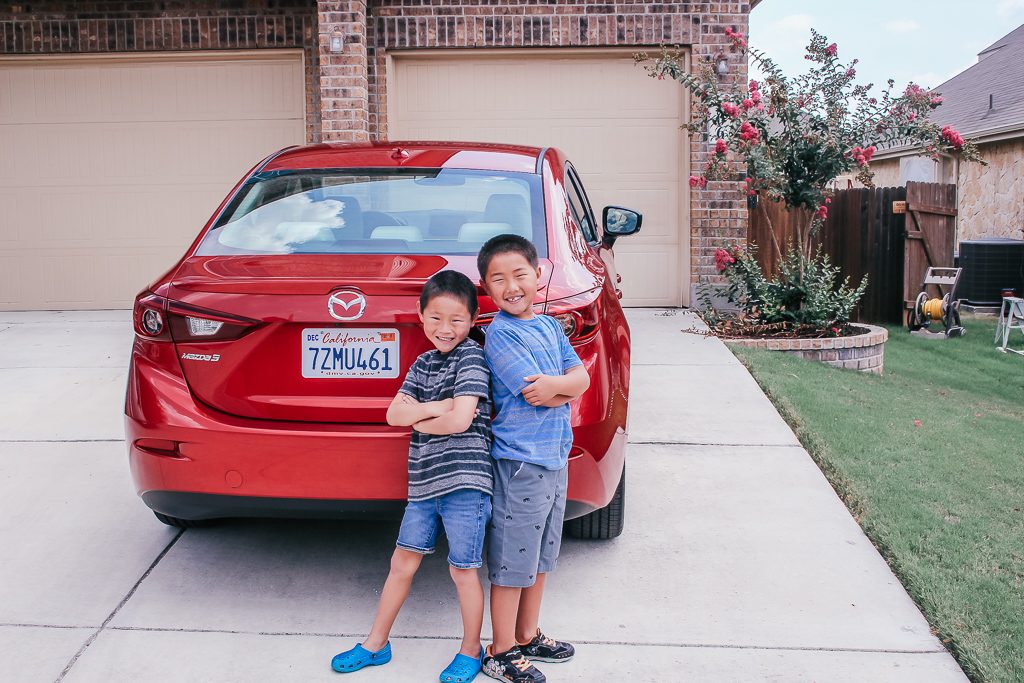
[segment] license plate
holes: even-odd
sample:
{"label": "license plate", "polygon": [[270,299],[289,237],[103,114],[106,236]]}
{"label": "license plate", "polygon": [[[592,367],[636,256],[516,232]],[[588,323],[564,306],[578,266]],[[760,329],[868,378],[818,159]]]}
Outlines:
{"label": "license plate", "polygon": [[307,328],[302,331],[302,377],[310,378],[397,378],[399,374],[399,330],[386,328],[347,329],[331,328]]}

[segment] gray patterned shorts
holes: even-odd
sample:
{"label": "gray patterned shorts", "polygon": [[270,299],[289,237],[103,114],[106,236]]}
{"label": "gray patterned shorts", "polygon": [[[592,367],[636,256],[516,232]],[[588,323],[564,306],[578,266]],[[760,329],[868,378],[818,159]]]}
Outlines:
{"label": "gray patterned shorts", "polygon": [[495,462],[492,519],[487,544],[488,577],[492,584],[511,587],[529,587],[535,583],[537,574],[553,571],[559,554],[566,498],[568,467],[553,471],[534,464],[498,458]]}

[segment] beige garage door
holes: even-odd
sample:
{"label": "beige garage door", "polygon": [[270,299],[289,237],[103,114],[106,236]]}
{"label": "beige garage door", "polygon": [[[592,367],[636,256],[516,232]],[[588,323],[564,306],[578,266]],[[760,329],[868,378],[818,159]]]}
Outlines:
{"label": "beige garage door", "polygon": [[168,268],[181,256],[225,194],[246,170],[271,151],[304,141],[304,90],[301,52],[177,56],[0,60],[0,309],[65,309],[130,307],[134,295]]}
{"label": "beige garage door", "polygon": [[615,254],[623,279],[624,303],[635,305],[688,305],[688,232],[686,216],[686,163],[681,126],[683,113],[681,87],[649,79],[628,53],[548,51],[540,53],[530,51],[449,56],[423,53],[394,56],[388,103],[390,139],[448,139],[550,146],[563,149],[580,173],[596,213],[609,203],[635,208],[644,214],[642,233],[619,241]]}

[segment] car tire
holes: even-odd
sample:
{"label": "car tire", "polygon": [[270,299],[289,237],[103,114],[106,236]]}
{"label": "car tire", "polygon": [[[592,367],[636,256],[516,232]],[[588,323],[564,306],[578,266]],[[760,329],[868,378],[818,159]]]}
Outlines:
{"label": "car tire", "polygon": [[183,529],[198,528],[210,526],[214,520],[190,520],[182,519],[170,516],[154,511],[154,514],[159,521],[169,526]]}
{"label": "car tire", "polygon": [[623,468],[619,483],[613,496],[608,505],[583,516],[566,522],[565,531],[570,537],[582,539],[607,540],[617,537],[622,533],[624,522],[625,492],[625,468]]}

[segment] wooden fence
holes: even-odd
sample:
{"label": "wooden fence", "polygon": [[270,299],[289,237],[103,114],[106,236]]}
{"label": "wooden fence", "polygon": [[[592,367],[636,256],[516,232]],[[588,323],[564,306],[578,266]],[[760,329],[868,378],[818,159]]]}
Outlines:
{"label": "wooden fence", "polygon": [[[955,215],[955,190],[953,186],[909,182],[907,187],[859,188],[837,191],[829,207],[828,218],[813,240],[816,248],[820,247],[842,271],[854,287],[867,275],[868,286],[864,297],[854,315],[855,320],[871,322],[903,323],[905,301],[916,297],[923,274],[918,258],[914,255],[912,264],[905,265],[906,258],[917,252],[906,248],[908,214],[893,213],[893,201],[909,202],[911,209],[920,205],[931,213],[938,209],[945,215]],[[757,246],[760,265],[766,274],[776,274],[778,265],[767,220],[761,207],[751,207],[748,242]],[[795,240],[797,224],[807,220],[807,213],[787,211],[781,203],[767,202],[763,208],[771,219],[776,238],[784,252],[786,244]],[[942,265],[952,266],[952,232],[931,238]]]}

